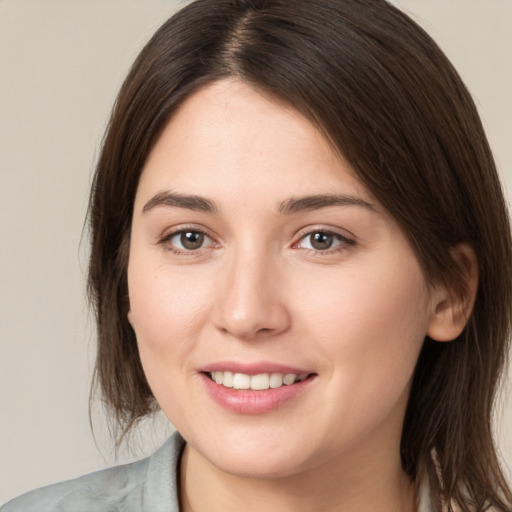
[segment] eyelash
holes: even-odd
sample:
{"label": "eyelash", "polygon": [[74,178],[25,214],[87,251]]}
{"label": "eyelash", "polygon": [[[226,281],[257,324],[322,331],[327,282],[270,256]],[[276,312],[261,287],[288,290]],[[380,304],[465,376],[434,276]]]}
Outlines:
{"label": "eyelash", "polygon": [[199,250],[205,247],[201,247],[196,250],[186,249],[180,249],[176,247],[171,244],[171,240],[176,237],[182,235],[186,233],[192,233],[201,235],[210,240],[215,244],[217,243],[211,238],[206,231],[196,228],[190,228],[184,227],[166,234],[158,240],[158,243],[165,246],[166,249],[174,254],[182,256],[196,256],[199,254]]}
{"label": "eyelash", "polygon": [[[323,235],[331,236],[339,242],[336,246],[323,250],[311,248],[302,248],[307,255],[331,255],[335,253],[340,252],[356,244],[355,240],[342,235],[334,231],[323,229],[315,229],[302,233],[298,241],[293,243],[291,247],[295,249],[300,248],[298,245],[309,237],[320,234]],[[188,228],[184,227],[164,235],[158,240],[158,244],[164,245],[166,249],[174,254],[182,256],[196,256],[200,254],[200,250],[206,247],[199,247],[196,249],[181,249],[171,244],[171,240],[177,236],[181,236],[186,233],[193,233],[203,236],[211,241],[214,247],[217,243],[203,230],[196,228]]]}
{"label": "eyelash", "polygon": [[340,234],[341,233],[326,229],[313,229],[301,234],[299,240],[292,245],[292,248],[296,248],[301,242],[306,240],[314,235],[319,235],[330,236],[337,240],[338,244],[333,247],[330,247],[324,250],[309,248],[303,248],[307,255],[318,256],[325,256],[334,254],[345,250],[350,247],[354,246],[356,243],[354,239]]}

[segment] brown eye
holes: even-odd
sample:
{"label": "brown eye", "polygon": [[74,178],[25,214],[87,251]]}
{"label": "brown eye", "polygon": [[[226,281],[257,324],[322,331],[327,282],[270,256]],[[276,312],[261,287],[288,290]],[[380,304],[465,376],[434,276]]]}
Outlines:
{"label": "brown eye", "polygon": [[354,240],[345,237],[337,233],[326,231],[312,231],[302,237],[295,247],[321,253],[323,252],[328,253],[346,248],[355,244]]}
{"label": "brown eye", "polygon": [[183,231],[179,236],[180,245],[187,250],[195,250],[201,248],[204,242],[205,238],[205,234],[195,231]]}
{"label": "brown eye", "polygon": [[332,247],[334,240],[334,235],[329,233],[317,232],[309,235],[310,239],[310,244],[313,249],[318,250],[326,250]]}
{"label": "brown eye", "polygon": [[173,252],[180,254],[193,252],[210,247],[215,247],[215,242],[210,237],[201,231],[189,229],[183,229],[170,234],[164,237],[161,241],[167,248]]}

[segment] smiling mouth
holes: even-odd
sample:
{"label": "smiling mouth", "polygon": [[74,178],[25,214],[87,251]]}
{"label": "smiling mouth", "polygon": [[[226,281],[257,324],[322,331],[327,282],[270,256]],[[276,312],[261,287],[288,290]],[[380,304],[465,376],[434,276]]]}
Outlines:
{"label": "smiling mouth", "polygon": [[270,389],[277,389],[285,386],[289,386],[305,380],[313,375],[308,373],[297,374],[269,373],[264,373],[256,375],[250,375],[242,373],[236,373],[229,371],[214,371],[205,373],[209,378],[217,384],[229,388],[237,390],[249,390],[260,391]]}

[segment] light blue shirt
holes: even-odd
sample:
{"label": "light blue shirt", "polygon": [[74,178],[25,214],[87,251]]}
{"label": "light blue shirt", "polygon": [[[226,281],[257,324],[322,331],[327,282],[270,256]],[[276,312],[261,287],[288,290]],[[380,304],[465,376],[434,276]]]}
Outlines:
{"label": "light blue shirt", "polygon": [[0,507],[0,512],[179,512],[177,478],[180,457],[185,443],[182,437],[176,432],[150,457],[134,463],[114,467],[86,475],[73,480],[55,484],[32,491],[17,498]]}
{"label": "light blue shirt", "polygon": [[[175,432],[152,456],[134,463],[114,467],[86,475],[73,480],[55,484],[32,491],[17,498],[0,507],[0,512],[179,512],[178,487],[177,479],[180,459],[185,443],[179,432]],[[417,512],[433,512],[427,492],[423,492]]]}

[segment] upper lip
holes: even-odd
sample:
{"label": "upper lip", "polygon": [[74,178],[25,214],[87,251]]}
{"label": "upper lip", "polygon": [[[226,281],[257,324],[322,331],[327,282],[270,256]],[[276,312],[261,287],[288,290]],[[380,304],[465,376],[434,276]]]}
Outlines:
{"label": "upper lip", "polygon": [[313,373],[308,369],[290,366],[272,362],[256,362],[252,363],[232,361],[218,361],[201,367],[200,371],[205,373],[217,371],[229,371],[235,373],[241,373],[249,375],[255,375],[269,373],[293,374],[297,375]]}

